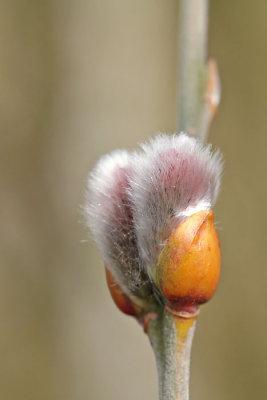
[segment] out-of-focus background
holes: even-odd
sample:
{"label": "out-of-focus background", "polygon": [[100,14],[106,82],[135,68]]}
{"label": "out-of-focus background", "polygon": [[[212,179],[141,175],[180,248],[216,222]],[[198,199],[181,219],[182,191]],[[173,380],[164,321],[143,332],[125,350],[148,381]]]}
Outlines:
{"label": "out-of-focus background", "polygon": [[[101,259],[84,226],[80,210],[87,173],[101,155],[115,148],[132,149],[157,131],[173,132],[175,128],[176,64],[178,0],[104,0],[13,0],[0,3],[0,183],[1,187],[0,222],[1,229],[0,314],[0,398],[6,400],[82,400],[157,399],[156,367],[148,339],[134,320],[119,313],[111,301],[106,287]],[[266,106],[267,72],[267,1],[233,1],[218,0],[211,2],[209,54],[217,58],[221,75],[223,93],[221,106],[210,133],[210,141],[224,152],[225,166],[222,191],[215,211],[223,253],[222,275],[219,289],[214,299],[201,309],[192,355],[191,400],[267,399],[267,322],[266,303],[267,260],[266,205],[267,115]]]}

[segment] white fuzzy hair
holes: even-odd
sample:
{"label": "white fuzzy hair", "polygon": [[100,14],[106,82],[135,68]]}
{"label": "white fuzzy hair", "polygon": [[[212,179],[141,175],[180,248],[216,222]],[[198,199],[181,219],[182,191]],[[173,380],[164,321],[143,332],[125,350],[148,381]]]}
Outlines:
{"label": "white fuzzy hair", "polygon": [[84,209],[87,221],[95,241],[102,255],[107,268],[112,272],[114,278],[125,291],[127,294],[137,294],[140,296],[145,290],[146,283],[151,286],[147,276],[143,276],[136,240],[136,236],[132,216],[132,207],[129,200],[128,193],[129,185],[128,180],[131,173],[130,160],[131,154],[123,150],[118,150],[102,157],[89,175],[88,180],[85,205]]}
{"label": "white fuzzy hair", "polygon": [[212,154],[210,145],[204,146],[197,140],[182,133],[169,136],[160,134],[146,144],[141,145],[143,152],[135,153],[131,159],[133,174],[131,175],[129,192],[133,208],[134,223],[136,231],[139,253],[145,268],[149,274],[151,268],[157,261],[159,253],[166,240],[174,229],[188,216],[200,210],[211,208],[214,204],[219,190],[222,165],[221,156],[218,151]]}
{"label": "white fuzzy hair", "polygon": [[125,151],[116,151],[101,158],[89,176],[87,188],[85,211],[89,227],[107,266],[111,271],[115,279],[126,292],[141,297],[146,297],[153,289],[150,279],[151,267],[156,264],[161,249],[171,232],[188,216],[200,210],[211,208],[214,204],[219,190],[222,165],[221,156],[218,151],[212,154],[210,145],[204,146],[195,139],[182,134],[169,136],[161,134],[152,139],[146,144],[141,145],[142,150],[132,154]]}

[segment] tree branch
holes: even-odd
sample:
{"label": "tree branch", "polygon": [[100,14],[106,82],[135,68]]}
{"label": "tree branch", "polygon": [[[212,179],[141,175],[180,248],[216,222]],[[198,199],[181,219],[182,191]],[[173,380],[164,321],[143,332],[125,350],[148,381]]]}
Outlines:
{"label": "tree branch", "polygon": [[216,64],[213,60],[206,64],[206,57],[208,26],[208,14],[209,0],[180,0],[180,28],[179,35],[180,43],[179,72],[179,88],[177,124],[179,132],[183,131],[200,138],[204,142],[208,133],[209,126],[219,103],[220,97],[220,83]]}

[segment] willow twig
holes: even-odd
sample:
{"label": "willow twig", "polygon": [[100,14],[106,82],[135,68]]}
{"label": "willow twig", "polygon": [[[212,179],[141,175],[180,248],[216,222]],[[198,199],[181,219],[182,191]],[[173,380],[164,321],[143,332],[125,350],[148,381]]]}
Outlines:
{"label": "willow twig", "polygon": [[159,381],[159,400],[189,400],[189,376],[191,347],[195,328],[195,317],[187,319],[173,315],[165,309],[159,314],[158,319],[149,321],[148,333],[155,355],[157,365]]}
{"label": "willow twig", "polygon": [[[180,0],[180,27],[179,36],[180,42],[179,73],[178,108],[177,123],[178,131],[183,131],[195,136],[204,142],[206,140],[210,124],[220,102],[220,85],[217,65],[214,60],[206,61],[208,25],[208,14],[209,0]],[[148,321],[148,333],[156,358],[159,382],[159,400],[189,400],[190,354],[196,321],[196,317],[182,318],[171,313],[165,308],[158,310],[158,318]]]}
{"label": "willow twig", "polygon": [[180,51],[178,67],[179,71],[178,90],[178,104],[177,123],[178,131],[183,131],[199,138],[204,142],[206,140],[210,124],[220,100],[220,85],[216,62],[213,60],[206,62],[208,25],[208,14],[209,0],[181,0],[180,13],[180,28],[179,32],[180,46]]}

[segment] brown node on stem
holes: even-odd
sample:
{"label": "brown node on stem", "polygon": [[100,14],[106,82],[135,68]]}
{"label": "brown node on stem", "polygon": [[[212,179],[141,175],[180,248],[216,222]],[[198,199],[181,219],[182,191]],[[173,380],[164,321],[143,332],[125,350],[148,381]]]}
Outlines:
{"label": "brown node on stem", "polygon": [[148,326],[150,321],[153,320],[153,321],[157,319],[158,318],[158,314],[155,312],[150,312],[146,314],[145,314],[143,318],[139,320],[141,321],[140,322],[143,326],[144,333],[147,333],[148,331]]}
{"label": "brown node on stem", "polygon": [[160,255],[157,276],[157,281],[170,309],[175,311],[188,313],[192,315],[197,312],[197,306],[206,302],[212,297],[217,287],[220,273],[220,267],[221,259],[219,239],[214,224],[214,213],[210,210],[203,210],[192,215],[179,225],[171,235],[168,240]]}
{"label": "brown node on stem", "polygon": [[220,81],[217,63],[215,59],[212,58],[208,60],[208,66],[207,64],[208,69],[207,86],[205,97],[206,100],[210,110],[210,118],[212,119],[216,113],[220,102],[221,89],[220,86]]}
{"label": "brown node on stem", "polygon": [[179,310],[180,309],[176,310],[172,309],[170,306],[166,305],[165,308],[168,312],[170,312],[173,316],[177,318],[188,319],[195,318],[199,315],[200,311],[198,308],[194,307],[193,306],[191,310],[187,309],[186,311],[185,309]]}

